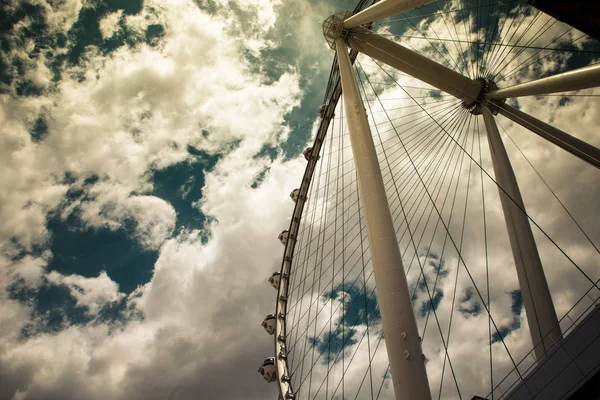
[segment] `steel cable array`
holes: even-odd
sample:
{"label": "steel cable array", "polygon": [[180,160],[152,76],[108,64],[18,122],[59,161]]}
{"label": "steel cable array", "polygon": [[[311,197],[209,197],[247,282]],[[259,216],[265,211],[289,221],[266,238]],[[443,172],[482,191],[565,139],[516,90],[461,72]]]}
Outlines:
{"label": "steel cable array", "polygon": [[[497,184],[486,143],[487,138],[481,118],[463,107],[462,102],[362,54],[354,64],[374,139],[389,204],[421,334],[431,388],[434,398],[466,398],[476,395],[500,398],[519,381],[534,363],[521,324],[522,299],[515,279],[506,231],[499,207],[499,195],[505,190]],[[336,63],[334,59],[318,130],[289,230],[292,234],[286,245],[278,296],[278,317],[284,322],[275,337],[275,356],[283,358],[286,370],[278,371],[282,393],[293,394],[296,399],[393,398],[364,218],[342,104]],[[568,64],[575,54],[591,64],[600,52],[599,43],[521,2],[471,1],[438,3],[375,23],[375,31],[472,78],[485,77],[509,85],[528,80],[552,56]],[[570,207],[560,182],[549,178],[536,160],[527,135],[499,119],[510,155],[532,187],[522,190],[533,199],[526,189],[540,188],[550,203],[537,205],[532,199],[525,214],[533,227],[546,269],[564,268],[572,281],[569,290],[579,289],[560,310],[561,326],[567,332],[599,299],[597,262],[599,234]],[[598,94],[587,90],[560,96],[557,101],[568,103],[573,95],[591,103]],[[572,163],[570,169],[583,169],[587,175],[599,180],[598,171],[587,165]],[[551,207],[563,231],[558,231],[555,221],[545,222],[543,207]],[[583,256],[573,249],[573,237],[587,253]],[[538,96],[550,102],[553,95]]]}

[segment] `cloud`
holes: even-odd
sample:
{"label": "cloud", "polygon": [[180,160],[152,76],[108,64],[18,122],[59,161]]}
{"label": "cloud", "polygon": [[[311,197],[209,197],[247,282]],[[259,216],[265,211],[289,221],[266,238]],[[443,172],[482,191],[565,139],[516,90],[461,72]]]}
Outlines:
{"label": "cloud", "polygon": [[[320,22],[335,6],[303,2],[172,2],[126,3],[124,11],[83,6],[99,32],[89,44],[72,32],[64,46],[54,46],[67,59],[55,65],[58,56],[45,53],[34,58],[31,47],[1,55],[8,60],[26,59],[24,79],[43,89],[36,95],[16,97],[17,83],[6,84],[0,98],[2,208],[0,322],[3,345],[0,349],[1,398],[121,399],[152,398],[264,398],[277,395],[275,385],[262,382],[256,366],[273,352],[272,340],[259,325],[266,314],[274,312],[275,293],[265,279],[280,268],[282,249],[276,235],[288,226],[293,205],[287,194],[298,186],[306,163],[298,151],[312,135],[332,54],[321,39]],[[322,154],[321,172],[313,183],[305,221],[305,241],[312,236],[313,246],[297,253],[311,267],[334,265],[322,278],[331,292],[329,279],[346,264],[346,280],[356,284],[338,289],[335,299],[317,295],[306,285],[297,306],[322,310],[309,328],[316,352],[325,349],[330,321],[352,335],[329,375],[337,378],[347,365],[346,393],[356,392],[369,372],[383,385],[383,396],[390,396],[386,351],[378,318],[372,319],[369,331],[358,317],[363,310],[376,317],[374,298],[362,303],[362,275],[350,266],[369,264],[368,255],[327,253],[343,232],[348,249],[360,248],[359,227],[332,223],[356,222],[358,209],[351,150],[346,140],[343,151]],[[421,282],[415,294],[419,325],[423,330],[431,300],[423,282],[427,282],[444,336],[454,309],[449,353],[465,392],[482,395],[489,383],[480,366],[488,364],[488,320],[481,301],[450,242],[444,247],[443,229],[424,228],[417,221],[428,201],[425,193],[406,186],[404,206],[425,239],[413,245],[406,234],[401,242],[412,288]],[[485,288],[487,262],[493,283],[492,314],[499,328],[512,327],[504,342],[514,354],[526,354],[530,339],[522,313],[511,312],[516,281],[496,187],[485,177],[489,256],[483,251],[482,225],[468,222],[462,253],[477,285]],[[498,120],[594,239],[600,232],[587,210],[595,210],[597,177],[580,163],[506,121]],[[541,185],[535,173],[507,141],[531,216],[588,272],[593,272],[595,255],[564,216],[561,208]],[[106,265],[93,262],[69,273],[58,270],[58,223],[71,233],[62,238],[96,237],[101,233],[122,234],[153,257],[117,264],[117,257]],[[598,144],[591,127],[598,124],[594,98],[573,98],[562,105],[558,97],[519,101],[522,108]],[[51,286],[89,319],[63,318],[59,329],[23,335],[24,325],[47,322],[31,300],[19,301],[8,286],[16,284],[34,299]],[[537,233],[559,314],[563,315],[579,296],[582,281],[551,244]],[[440,383],[445,354],[436,320],[430,315],[423,344],[431,383]],[[457,204],[464,204],[466,181],[471,184],[467,221],[481,221],[479,170],[469,173],[467,161],[456,171],[453,186],[461,175]],[[384,72],[368,69],[369,60],[359,59],[374,82],[388,109],[414,105]],[[40,14],[57,32],[68,33],[81,17],[79,2],[65,2]],[[409,93],[429,97],[420,103],[434,108],[443,98],[418,81],[393,73],[404,86],[422,87]],[[512,367],[500,341],[493,345],[496,377]],[[382,132],[378,151],[398,149],[394,131]],[[112,272],[118,267],[122,275],[139,274],[140,263],[149,278],[125,283]],[[458,239],[464,209],[455,208],[449,230]],[[317,391],[328,367],[324,361],[316,363],[313,391]],[[387,119],[380,103],[372,102],[373,120],[382,126]],[[328,162],[336,163],[344,156],[343,178],[328,174]],[[565,64],[565,56],[542,64],[543,74]],[[340,199],[345,204],[348,215],[324,213]],[[453,397],[453,383],[446,364],[443,391]],[[409,43],[435,58],[435,50],[415,40]],[[420,28],[441,31],[443,23],[437,19]],[[409,108],[389,114],[393,118],[408,118]],[[443,175],[441,169],[426,174],[432,183]],[[432,192],[442,203],[446,187]],[[449,219],[450,199],[440,212]],[[365,382],[359,392],[366,397],[371,388]],[[527,79],[541,72],[528,70],[520,78]],[[373,290],[373,278],[366,278],[366,292]],[[331,310],[343,304],[348,316]],[[515,66],[528,56],[524,53],[510,65]],[[484,168],[492,170],[484,149]],[[92,239],[85,246],[103,248]],[[200,216],[192,224],[185,219],[191,215]],[[173,174],[187,174],[185,180],[175,179]],[[342,199],[331,197],[342,187]],[[391,168],[407,167],[406,159]],[[419,273],[419,264],[425,265],[424,278]],[[402,214],[395,201],[395,216]]]}
{"label": "cloud", "polygon": [[[269,354],[270,342],[259,323],[271,307],[267,277],[278,267],[280,246],[275,235],[286,223],[292,203],[287,196],[303,169],[303,162],[253,158],[266,145],[277,146],[289,137],[283,116],[299,103],[298,77],[294,69],[267,83],[260,74],[251,73],[227,27],[236,15],[210,16],[188,2],[146,4],[140,15],[155,13],[146,20],[130,14],[124,19],[130,35],[141,35],[153,22],[165,27],[159,43],[136,42],[135,47],[119,46],[105,54],[99,46],[87,45],[78,65],[63,65],[62,76],[51,91],[33,97],[2,96],[3,164],[2,232],[4,289],[16,279],[24,279],[23,290],[38,294],[47,285],[68,290],[65,295],[89,316],[98,316],[91,322],[69,322],[53,334],[41,331],[25,341],[21,336],[21,327],[30,320],[35,304],[21,303],[3,293],[2,301],[3,338],[12,342],[1,350],[3,382],[2,398],[81,398],[188,397],[202,390],[226,395],[231,383],[209,378],[209,371],[230,376],[232,362],[243,373],[254,371],[256,362]],[[47,269],[54,255],[38,252],[57,240],[47,222],[50,215],[63,223],[81,222],[69,228],[86,232],[128,232],[140,247],[159,253],[151,281],[126,297],[108,271],[87,278],[89,265],[70,275]],[[219,155],[211,172],[207,170],[201,200],[193,205],[208,218],[205,228],[175,230],[178,209],[153,194],[155,172],[193,160],[197,151]],[[124,301],[144,316],[123,324],[99,318],[107,306]],[[118,11],[99,20],[104,40],[115,39],[115,23],[123,20]],[[270,3],[247,3],[243,7],[256,8],[260,24],[272,25],[275,14]],[[253,378],[249,384],[258,399],[275,389]],[[269,172],[256,191],[251,185],[259,171],[269,166]],[[44,60],[31,65],[31,76],[47,72]],[[228,397],[237,398],[248,391],[241,387]],[[45,19],[60,18],[49,10],[44,15]],[[244,325],[253,328],[238,340]],[[187,193],[193,199],[200,199],[200,193]],[[37,133],[30,137],[32,125]]]}
{"label": "cloud", "polygon": [[89,314],[97,314],[100,309],[105,303],[118,301],[123,297],[123,293],[119,293],[117,285],[107,276],[106,272],[101,273],[97,278],[86,278],[76,275],[64,276],[53,271],[47,275],[47,279],[52,283],[65,285],[69,287],[73,296],[77,301],[77,305],[86,307]]}
{"label": "cloud", "polygon": [[109,14],[103,18],[100,22],[100,30],[102,34],[102,38],[105,39],[110,38],[119,28],[118,24],[118,20],[120,19],[122,14],[122,10],[120,10]]}

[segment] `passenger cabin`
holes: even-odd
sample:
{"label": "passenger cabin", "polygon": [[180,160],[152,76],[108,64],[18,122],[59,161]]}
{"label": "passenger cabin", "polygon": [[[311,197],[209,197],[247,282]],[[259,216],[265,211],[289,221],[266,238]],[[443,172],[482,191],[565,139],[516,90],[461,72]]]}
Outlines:
{"label": "passenger cabin", "polygon": [[325,113],[326,115],[328,105],[326,104],[324,104],[319,107],[319,114],[321,118],[325,118]]}
{"label": "passenger cabin", "polygon": [[277,379],[275,362],[275,358],[274,357],[270,357],[266,359],[258,370],[258,372],[262,375],[265,380],[269,382],[273,382]]}
{"label": "passenger cabin", "polygon": [[303,154],[306,160],[309,161],[311,157],[313,148],[311,147],[307,147],[303,152]]}
{"label": "passenger cabin", "polygon": [[279,234],[278,238],[283,245],[285,246],[287,243],[289,235],[289,231],[285,230]]}
{"label": "passenger cabin", "polygon": [[280,272],[274,272],[270,277],[268,280],[275,289],[279,289],[280,277]]}
{"label": "passenger cabin", "polygon": [[272,314],[268,314],[265,318],[261,325],[269,335],[273,335],[275,331],[276,327],[276,320],[274,315]]}
{"label": "passenger cabin", "polygon": [[290,198],[294,201],[292,202],[296,203],[299,197],[300,191],[300,189],[294,189],[290,194]]}

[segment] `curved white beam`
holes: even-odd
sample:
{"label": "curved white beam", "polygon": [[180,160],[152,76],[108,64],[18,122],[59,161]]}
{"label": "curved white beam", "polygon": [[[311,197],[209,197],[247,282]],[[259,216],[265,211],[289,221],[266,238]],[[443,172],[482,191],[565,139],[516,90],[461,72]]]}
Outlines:
{"label": "curved white beam", "polygon": [[410,10],[432,2],[432,0],[382,0],[361,11],[345,20],[343,24],[344,28],[348,29],[369,23],[373,21]]}
{"label": "curved white beam", "polygon": [[384,63],[452,95],[468,103],[477,99],[481,89],[481,83],[464,76],[413,51],[399,44],[362,27],[349,30],[347,41],[352,49],[368,55]]}
{"label": "curved white beam", "polygon": [[492,103],[499,113],[528,129],[565,150],[600,169],[600,149],[570,135],[563,131],[541,121],[504,103],[500,104]]}
{"label": "curved white beam", "polygon": [[349,133],[359,184],[360,197],[365,211],[365,217],[378,299],[396,399],[407,400],[430,400],[431,396],[418,329],[404,269],[375,147],[367,118],[366,112],[348,54],[348,48],[342,38],[337,38],[335,42]]}
{"label": "curved white beam", "polygon": [[519,282],[522,294],[529,328],[534,348],[534,352],[537,360],[542,359],[556,344],[562,340],[562,335],[544,272],[528,218],[525,213],[525,207],[514,172],[504,146],[492,113],[484,105],[482,109],[496,181],[499,187],[500,198]]}
{"label": "curved white beam", "polygon": [[547,94],[561,92],[592,88],[600,86],[600,63],[548,77],[517,85],[489,92],[485,97],[493,99],[502,99],[516,97]]}

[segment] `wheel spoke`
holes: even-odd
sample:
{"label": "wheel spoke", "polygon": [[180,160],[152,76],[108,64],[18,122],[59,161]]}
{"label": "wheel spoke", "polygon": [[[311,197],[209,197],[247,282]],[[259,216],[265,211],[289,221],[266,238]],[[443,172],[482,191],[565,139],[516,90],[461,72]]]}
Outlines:
{"label": "wheel spoke", "polygon": [[600,63],[590,66],[544,78],[493,91],[488,93],[487,97],[493,99],[502,99],[525,96],[531,96],[562,92],[593,88],[600,86]]}

